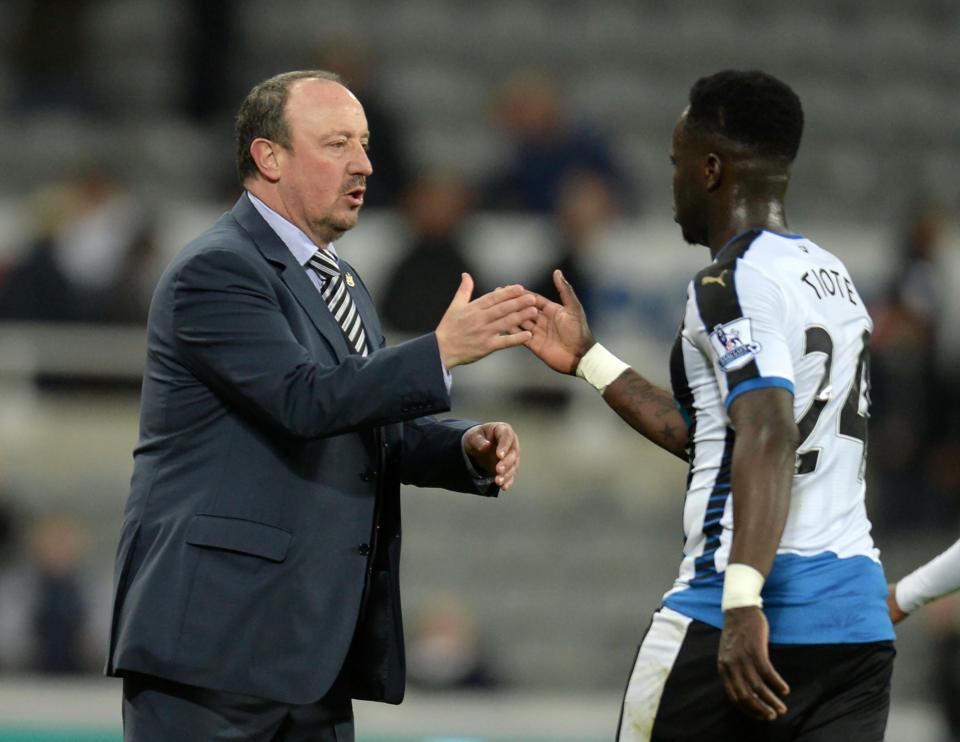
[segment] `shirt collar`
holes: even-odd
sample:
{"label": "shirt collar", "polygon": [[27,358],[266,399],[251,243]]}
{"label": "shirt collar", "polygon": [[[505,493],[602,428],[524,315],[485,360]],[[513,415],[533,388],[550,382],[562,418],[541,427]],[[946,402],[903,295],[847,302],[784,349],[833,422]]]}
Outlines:
{"label": "shirt collar", "polygon": [[[254,207],[290,251],[301,266],[306,266],[309,260],[315,253],[318,248],[301,229],[272,209],[256,196],[247,191],[247,196]],[[338,255],[332,242],[326,248],[336,257]]]}

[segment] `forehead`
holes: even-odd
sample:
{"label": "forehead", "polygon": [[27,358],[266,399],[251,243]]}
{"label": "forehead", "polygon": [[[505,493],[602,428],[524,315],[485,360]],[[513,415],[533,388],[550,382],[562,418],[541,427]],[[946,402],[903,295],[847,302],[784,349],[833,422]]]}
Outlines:
{"label": "forehead", "polygon": [[367,122],[362,106],[355,96],[345,87],[333,81],[317,79],[304,79],[296,82],[290,87],[285,111],[288,122],[294,135],[301,132],[319,135],[335,131],[348,133],[358,136],[365,136],[367,132]]}
{"label": "forehead", "polygon": [[686,135],[686,123],[689,109],[684,109],[679,118],[674,128],[672,136],[672,146],[675,151],[682,149],[687,142],[688,138]]}

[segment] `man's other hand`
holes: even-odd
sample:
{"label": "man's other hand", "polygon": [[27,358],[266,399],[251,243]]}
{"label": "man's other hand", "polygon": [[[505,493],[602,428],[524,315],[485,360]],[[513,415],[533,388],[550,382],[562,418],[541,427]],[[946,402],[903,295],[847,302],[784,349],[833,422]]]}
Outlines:
{"label": "man's other hand", "polygon": [[534,320],[537,314],[536,298],[519,285],[512,285],[496,289],[471,301],[474,284],[472,277],[463,272],[461,283],[452,301],[436,329],[436,334],[441,360],[448,370],[460,365],[472,363],[495,351],[527,343],[533,335],[529,330],[521,329],[522,324]]}
{"label": "man's other hand", "polygon": [[888,594],[887,603],[888,609],[892,623],[896,624],[907,618],[909,614],[902,610],[896,600],[896,583],[888,585]]}
{"label": "man's other hand", "polygon": [[513,483],[520,464],[520,451],[518,437],[510,424],[503,422],[487,422],[469,429],[464,437],[464,450],[479,471],[494,476],[495,482],[502,490],[509,490]]}
{"label": "man's other hand", "polygon": [[728,698],[739,708],[750,716],[768,721],[772,721],[786,713],[787,708],[780,697],[789,694],[789,687],[770,662],[768,650],[769,628],[765,615],[759,607],[742,607],[730,609],[724,612],[724,626],[721,636],[718,657],[718,668]]}
{"label": "man's other hand", "polygon": [[525,344],[536,356],[552,369],[565,374],[575,374],[581,358],[595,343],[582,306],[573,289],[560,270],[554,270],[553,277],[562,305],[535,294],[539,312],[536,317],[521,324],[519,328],[530,331],[531,337]]}

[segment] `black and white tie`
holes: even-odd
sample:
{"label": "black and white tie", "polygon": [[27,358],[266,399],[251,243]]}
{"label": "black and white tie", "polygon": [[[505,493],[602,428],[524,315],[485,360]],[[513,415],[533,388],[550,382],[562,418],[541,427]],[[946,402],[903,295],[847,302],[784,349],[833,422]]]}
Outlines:
{"label": "black and white tie", "polygon": [[326,280],[321,293],[330,311],[341,328],[351,350],[365,357],[368,353],[366,338],[361,319],[354,302],[348,290],[336,258],[328,250],[318,249],[308,262],[311,267]]}

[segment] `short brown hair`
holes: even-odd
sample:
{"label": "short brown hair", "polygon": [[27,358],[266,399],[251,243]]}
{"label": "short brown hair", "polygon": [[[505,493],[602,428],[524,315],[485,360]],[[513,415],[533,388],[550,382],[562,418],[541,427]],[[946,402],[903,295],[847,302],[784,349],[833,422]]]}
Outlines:
{"label": "short brown hair", "polygon": [[241,184],[259,172],[250,152],[251,143],[258,138],[264,138],[275,142],[286,148],[290,147],[290,131],[285,116],[285,107],[292,84],[302,79],[319,79],[344,84],[342,78],[335,73],[323,70],[300,70],[282,73],[261,82],[252,89],[241,104],[235,122],[236,163],[237,175]]}

